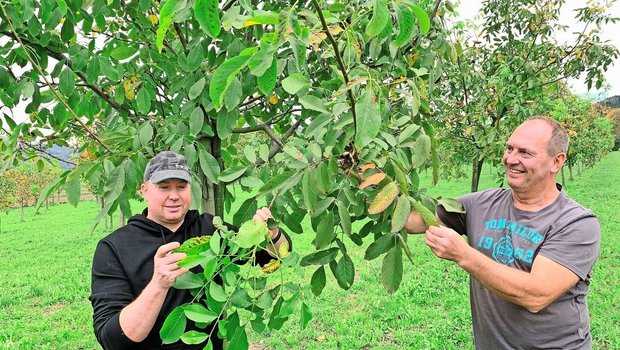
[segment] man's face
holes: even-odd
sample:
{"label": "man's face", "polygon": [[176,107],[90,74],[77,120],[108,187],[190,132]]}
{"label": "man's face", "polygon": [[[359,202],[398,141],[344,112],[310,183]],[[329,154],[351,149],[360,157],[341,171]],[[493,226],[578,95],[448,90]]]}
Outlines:
{"label": "man's face", "polygon": [[554,156],[549,155],[547,149],[551,136],[552,128],[548,123],[542,120],[530,120],[520,125],[513,133],[506,143],[506,147],[503,158],[503,162],[507,181],[511,188],[516,191],[531,190],[542,190],[550,184],[555,184],[555,176],[559,168]]}
{"label": "man's face", "polygon": [[191,204],[191,185],[184,180],[176,179],[169,179],[156,184],[154,184],[148,181],[142,184],[141,188],[142,194],[147,202],[148,213],[146,217],[162,225],[170,228],[181,224]]}

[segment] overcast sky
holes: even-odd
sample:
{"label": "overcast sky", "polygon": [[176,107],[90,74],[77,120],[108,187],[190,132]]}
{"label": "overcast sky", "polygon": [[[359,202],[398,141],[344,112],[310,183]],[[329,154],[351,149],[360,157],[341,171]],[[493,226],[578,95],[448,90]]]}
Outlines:
{"label": "overcast sky", "polygon": [[[569,29],[556,38],[561,42],[571,39],[572,32],[579,31],[583,28],[576,25],[575,14],[574,9],[584,7],[586,0],[567,0],[563,7],[560,17],[560,22],[564,25],[568,25]],[[596,98],[599,94],[600,97],[620,95],[620,59],[616,59],[613,66],[609,68],[605,75],[608,84],[611,85],[609,91],[604,91],[598,92],[594,90],[590,90],[589,94]],[[460,18],[473,20],[479,23],[476,19],[481,7],[481,0],[461,0],[462,5],[456,10],[460,13]],[[610,43],[620,48],[620,22],[616,22],[615,24],[611,23],[602,29],[601,36],[603,40],[610,40]],[[583,80],[570,80],[568,83],[575,94],[583,95],[588,93],[587,87]],[[620,4],[615,2],[609,12],[616,17],[620,17]]]}

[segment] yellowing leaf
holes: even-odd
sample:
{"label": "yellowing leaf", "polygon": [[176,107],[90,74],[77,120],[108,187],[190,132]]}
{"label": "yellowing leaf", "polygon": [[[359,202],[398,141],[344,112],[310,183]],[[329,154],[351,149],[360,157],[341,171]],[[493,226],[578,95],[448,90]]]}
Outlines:
{"label": "yellowing leaf", "polygon": [[376,164],[371,162],[371,163],[362,164],[360,167],[360,171],[363,172],[366,170],[371,169],[372,169],[376,168]]}
{"label": "yellowing leaf", "polygon": [[336,25],[328,27],[329,33],[333,36],[335,36],[342,32],[344,30],[339,26]]}
{"label": "yellowing leaf", "polygon": [[275,272],[280,266],[281,265],[280,260],[276,260],[272,259],[272,260],[261,268],[261,272],[264,274],[269,274]]}
{"label": "yellowing leaf", "polygon": [[379,191],[376,196],[371,203],[368,209],[368,214],[378,214],[386,210],[395,199],[398,195],[399,191],[397,184],[393,182],[390,182]]}
{"label": "yellowing leaf", "polygon": [[133,89],[129,89],[131,90],[126,90],[125,93],[125,97],[129,100],[133,100],[135,97],[135,93]]}
{"label": "yellowing leaf", "polygon": [[279,99],[277,95],[276,94],[272,95],[269,99],[269,103],[272,105],[276,105],[278,103]]}
{"label": "yellowing leaf", "polygon": [[153,25],[157,25],[159,21],[159,19],[157,15],[156,14],[152,14],[148,16],[148,18],[152,24]]}
{"label": "yellowing leaf", "polygon": [[359,189],[363,189],[369,186],[379,184],[384,178],[385,180],[386,174],[384,173],[375,173],[367,178],[359,185]]}
{"label": "yellowing leaf", "polygon": [[261,23],[255,20],[247,20],[243,22],[242,27],[246,27],[258,24],[262,24]]}
{"label": "yellowing leaf", "polygon": [[472,131],[472,128],[470,127],[468,127],[465,132],[467,135],[470,135]]}
{"label": "yellowing leaf", "polygon": [[310,33],[308,37],[308,43],[312,45],[316,51],[317,48],[318,50],[318,46],[324,39],[328,38],[326,34],[322,32],[317,32],[319,33]]}

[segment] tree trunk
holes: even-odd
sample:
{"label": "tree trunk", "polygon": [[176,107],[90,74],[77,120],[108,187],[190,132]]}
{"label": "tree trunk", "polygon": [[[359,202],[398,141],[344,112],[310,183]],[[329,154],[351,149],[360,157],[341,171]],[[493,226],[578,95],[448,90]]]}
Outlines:
{"label": "tree trunk", "polygon": [[126,222],[125,223],[125,218],[123,213],[120,209],[119,211],[118,216],[118,221],[119,227],[125,226]]}
{"label": "tree trunk", "polygon": [[477,192],[478,190],[481,172],[483,166],[484,160],[475,158],[472,163],[472,171],[471,188],[471,192]]}
{"label": "tree trunk", "polygon": [[564,167],[562,167],[561,170],[561,183],[563,188],[565,189],[566,188],[565,181],[566,183],[565,179],[565,176]]}
{"label": "tree trunk", "polygon": [[25,206],[23,201],[21,201],[20,204],[20,212],[21,210],[20,218],[20,222],[24,222],[25,221],[24,210],[24,206]]}
{"label": "tree trunk", "polygon": [[[201,172],[200,177],[203,184],[202,193],[202,201],[201,205],[202,211],[217,216],[223,217],[224,211],[224,190],[218,185],[213,183],[207,178],[205,174]],[[204,138],[200,141],[205,147],[205,148],[218,162],[220,169],[223,169],[223,160],[221,156],[221,140],[216,136],[209,138]]]}

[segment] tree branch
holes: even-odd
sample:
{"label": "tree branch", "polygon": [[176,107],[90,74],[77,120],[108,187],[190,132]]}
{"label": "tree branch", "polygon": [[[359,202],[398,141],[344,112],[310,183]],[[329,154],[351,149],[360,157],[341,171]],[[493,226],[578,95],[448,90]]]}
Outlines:
{"label": "tree branch", "polygon": [[23,52],[27,57],[30,62],[33,66],[48,84],[49,88],[56,97],[74,117],[76,122],[86,131],[89,136],[103,147],[106,151],[111,152],[111,150],[98,138],[96,134],[89,129],[79,118],[79,117],[75,112],[69,105],[64,96],[59,93],[57,89],[54,88],[48,80],[43,70],[34,60],[26,48],[26,46],[18,35],[16,30],[8,16],[5,7],[0,0],[0,7],[9,25],[14,36],[16,41],[24,48]]}
{"label": "tree branch", "polygon": [[[327,37],[333,48],[335,57],[339,68],[343,75],[344,80],[347,87],[349,83],[349,79],[347,71],[340,53],[338,47],[337,43],[334,38],[330,32],[323,13],[321,8],[317,1],[318,0],[311,0],[318,13],[324,31]],[[350,101],[354,127],[354,135],[358,134],[357,133],[357,123],[355,107],[355,101],[352,90],[350,88],[347,92]]]}

